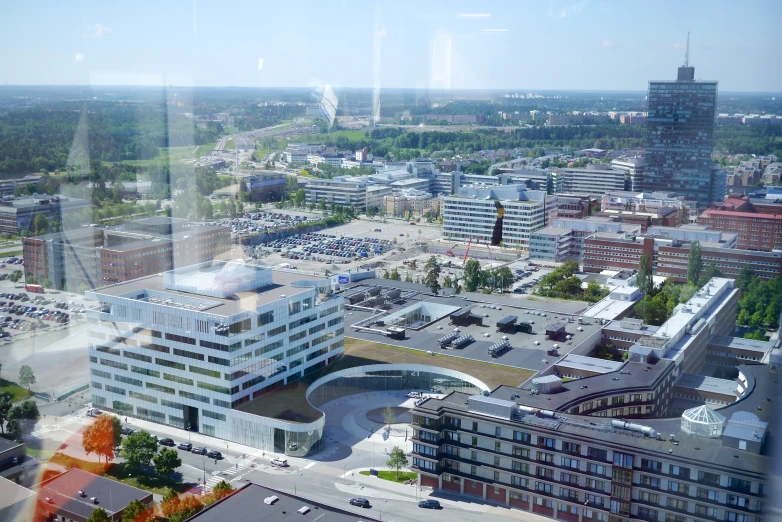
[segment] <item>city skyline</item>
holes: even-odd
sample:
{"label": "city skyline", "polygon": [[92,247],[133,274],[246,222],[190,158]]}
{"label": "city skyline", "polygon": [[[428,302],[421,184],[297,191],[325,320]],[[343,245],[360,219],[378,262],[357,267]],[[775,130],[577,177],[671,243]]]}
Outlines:
{"label": "city skyline", "polygon": [[0,38],[5,48],[17,50],[0,57],[1,82],[11,85],[154,85],[268,87],[311,87],[327,84],[337,87],[478,90],[492,89],[645,91],[647,80],[675,79],[670,72],[683,63],[687,32],[692,31],[690,58],[703,80],[719,80],[722,92],[775,92],[782,80],[782,73],[767,64],[774,63],[772,25],[759,23],[782,9],[778,3],[768,1],[739,6],[725,2],[664,3],[649,11],[641,6],[573,0],[535,4],[413,3],[367,5],[347,2],[332,6],[290,2],[261,12],[241,2],[230,11],[194,2],[171,3],[151,11],[85,3],[65,7],[53,6],[43,15],[30,6],[18,6],[8,14],[9,28]]}

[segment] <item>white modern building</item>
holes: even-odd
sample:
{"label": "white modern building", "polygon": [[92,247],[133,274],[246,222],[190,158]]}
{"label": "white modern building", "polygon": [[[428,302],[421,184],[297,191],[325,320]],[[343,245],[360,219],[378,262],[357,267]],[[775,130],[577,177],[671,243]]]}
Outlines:
{"label": "white modern building", "polygon": [[495,225],[498,219],[497,203],[504,208],[501,244],[506,247],[528,249],[531,233],[550,224],[557,214],[557,198],[542,191],[526,190],[522,185],[507,185],[503,186],[474,186],[462,187],[457,194],[443,198],[443,238],[449,240],[490,243]]}
{"label": "white modern building", "polygon": [[309,179],[305,187],[306,203],[318,204],[321,200],[325,200],[326,204],[336,203],[346,206],[354,206],[358,211],[362,212],[366,209],[367,187],[367,179],[360,177],[345,176],[341,176],[330,179]]}
{"label": "white modern building", "polygon": [[123,415],[183,428],[232,441],[243,441],[265,449],[303,456],[320,445],[323,418],[294,422],[282,415],[263,416],[246,411],[260,396],[330,364],[343,350],[343,298],[333,293],[330,279],[233,262],[213,261],[109,286],[87,293],[87,298],[98,301],[102,308],[87,315],[93,321],[89,332],[92,405]]}
{"label": "white modern building", "polygon": [[565,168],[552,171],[552,176],[556,178],[556,193],[601,195],[610,192],[621,191],[629,189],[630,181],[629,175],[625,169],[606,168],[596,164],[591,164],[584,168]]}

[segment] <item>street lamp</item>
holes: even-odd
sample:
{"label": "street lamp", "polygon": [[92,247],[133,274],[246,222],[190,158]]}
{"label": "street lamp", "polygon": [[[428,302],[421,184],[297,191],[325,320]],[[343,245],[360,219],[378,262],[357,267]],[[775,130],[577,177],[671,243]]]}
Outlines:
{"label": "street lamp", "polygon": [[380,507],[380,519],[382,522],[382,512],[385,505],[388,501],[387,499],[386,499]]}
{"label": "street lamp", "polygon": [[299,477],[303,476],[303,473],[298,473],[300,474],[297,474],[294,480],[294,495],[297,495],[297,481]]}
{"label": "street lamp", "polygon": [[343,482],[346,486],[346,464],[344,464],[342,465],[343,471]]}

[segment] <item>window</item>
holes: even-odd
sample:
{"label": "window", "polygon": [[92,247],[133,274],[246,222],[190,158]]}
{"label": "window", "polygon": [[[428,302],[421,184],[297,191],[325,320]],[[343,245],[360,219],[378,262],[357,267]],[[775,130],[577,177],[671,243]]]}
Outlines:
{"label": "window", "polygon": [[670,474],[680,477],[688,479],[690,478],[690,468],[683,467],[676,465],[672,465],[670,468]]}
{"label": "window", "polygon": [[528,479],[515,476],[511,476],[511,483],[513,486],[527,488],[528,486]]}
{"label": "window", "polygon": [[176,392],[174,388],[163,386],[153,383],[147,382],[146,385],[147,388],[150,389],[157,391],[174,395],[176,394]]}
{"label": "window", "polygon": [[501,452],[501,443],[498,441],[496,441],[495,444],[495,451],[497,452]]}
{"label": "window", "polygon": [[725,522],[748,522],[748,515],[736,513],[729,511],[725,511]]}
{"label": "window", "polygon": [[659,504],[659,495],[657,494],[646,491],[640,491],[639,497],[641,501],[647,502],[655,504]]}
{"label": "window", "polygon": [[142,381],[128,377],[127,377],[120,375],[115,375],[114,377],[118,382],[122,382],[123,383],[141,387],[143,385]]}
{"label": "window", "polygon": [[702,471],[698,471],[698,481],[706,483],[713,485],[719,485],[720,478],[719,474]]}
{"label": "window", "polygon": [[596,460],[607,461],[608,459],[606,450],[590,447],[588,449],[588,456],[591,458]]}
{"label": "window", "polygon": [[551,494],[552,489],[552,485],[542,482],[536,482],[536,490],[547,494]]}
{"label": "window", "polygon": [[749,502],[747,498],[734,495],[728,494],[726,498],[726,503],[730,505],[745,508],[749,508]]}
{"label": "window", "polygon": [[592,463],[589,463],[588,469],[589,473],[605,476],[607,474],[607,470],[606,466]]}
{"label": "window", "polygon": [[728,488],[733,490],[743,492],[750,492],[751,486],[751,482],[746,480],[738,479],[729,476],[728,483]]}
{"label": "window", "polygon": [[641,484],[645,486],[656,488],[660,488],[660,479],[656,477],[652,477],[647,475],[641,475]]}
{"label": "window", "polygon": [[697,490],[696,495],[698,498],[711,500],[714,501],[719,501],[719,493],[716,491],[698,487]]}
{"label": "window", "polygon": [[697,515],[701,516],[716,517],[717,509],[713,507],[709,506],[700,505],[696,505],[695,512]]}
{"label": "window", "polygon": [[561,466],[571,468],[575,469],[579,469],[579,462],[578,460],[567,457],[562,457],[561,460]]}
{"label": "window", "polygon": [[175,382],[192,386],[194,381],[191,379],[165,373],[163,375],[163,379]]}
{"label": "window", "polygon": [[581,454],[581,446],[582,445],[569,442],[563,442],[563,452],[565,452],[573,454]]}
{"label": "window", "polygon": [[517,441],[525,443],[530,443],[531,437],[529,433],[518,431],[514,431],[514,440]]}
{"label": "window", "polygon": [[652,471],[659,472],[661,469],[661,464],[660,462],[647,459],[641,459],[641,468]]}
{"label": "window", "polygon": [[633,456],[629,454],[620,453],[615,451],[613,455],[613,462],[614,466],[618,466],[633,469]]}
{"label": "window", "polygon": [[517,457],[528,458],[529,458],[530,454],[530,452],[528,448],[524,448],[516,446],[514,446],[513,449],[512,454]]}
{"label": "window", "polygon": [[547,448],[551,449],[555,449],[556,444],[556,440],[552,438],[538,436],[538,446]]}
{"label": "window", "polygon": [[683,494],[688,494],[689,489],[686,483],[685,484],[673,481],[669,481],[669,490],[675,492]]}
{"label": "window", "polygon": [[550,453],[542,452],[538,452],[538,460],[542,462],[550,463],[554,464],[554,455]]}
{"label": "window", "polygon": [[641,505],[638,509],[638,518],[640,518],[652,522],[656,522],[659,520],[657,511]]}
{"label": "window", "polygon": [[667,502],[667,507],[683,511],[687,511],[688,502],[677,498],[672,497],[668,497]]}
{"label": "window", "polygon": [[501,438],[502,434],[502,430],[500,426],[496,426],[498,427],[495,427],[495,437],[497,438]]}

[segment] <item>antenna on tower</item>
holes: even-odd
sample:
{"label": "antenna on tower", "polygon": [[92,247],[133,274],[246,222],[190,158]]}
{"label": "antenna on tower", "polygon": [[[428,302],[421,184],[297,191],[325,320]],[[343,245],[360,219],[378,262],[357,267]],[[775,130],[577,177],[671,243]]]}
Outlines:
{"label": "antenna on tower", "polygon": [[690,37],[690,32],[688,31],[687,41],[686,48],[685,57],[685,61],[684,65],[685,67],[689,67],[689,57]]}

